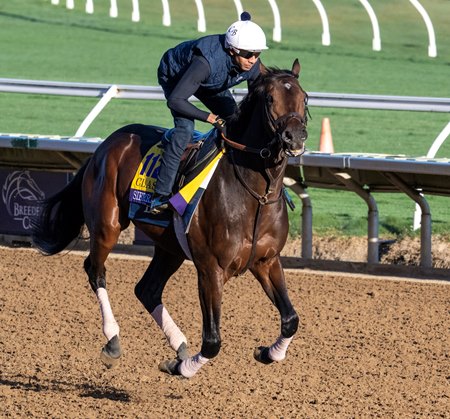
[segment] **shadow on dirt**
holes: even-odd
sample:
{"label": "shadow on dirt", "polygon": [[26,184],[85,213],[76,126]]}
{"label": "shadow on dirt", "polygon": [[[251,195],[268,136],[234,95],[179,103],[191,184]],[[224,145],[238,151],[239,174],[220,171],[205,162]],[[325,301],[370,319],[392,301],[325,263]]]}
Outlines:
{"label": "shadow on dirt", "polygon": [[63,393],[66,392],[81,391],[80,397],[90,397],[96,399],[105,399],[122,402],[131,402],[131,397],[126,391],[107,386],[99,387],[89,383],[85,383],[75,384],[67,381],[51,380],[44,380],[40,379],[36,376],[28,376],[20,374],[9,378],[0,378],[0,386],[6,386],[13,390],[15,389],[20,390],[38,392],[54,391]]}

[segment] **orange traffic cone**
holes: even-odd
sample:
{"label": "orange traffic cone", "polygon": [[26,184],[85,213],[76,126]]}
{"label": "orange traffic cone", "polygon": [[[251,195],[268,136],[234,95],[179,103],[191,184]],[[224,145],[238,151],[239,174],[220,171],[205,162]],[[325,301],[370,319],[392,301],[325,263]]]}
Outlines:
{"label": "orange traffic cone", "polygon": [[322,127],[319,146],[319,150],[320,152],[329,153],[334,153],[334,149],[333,144],[329,118],[323,118],[322,123]]}

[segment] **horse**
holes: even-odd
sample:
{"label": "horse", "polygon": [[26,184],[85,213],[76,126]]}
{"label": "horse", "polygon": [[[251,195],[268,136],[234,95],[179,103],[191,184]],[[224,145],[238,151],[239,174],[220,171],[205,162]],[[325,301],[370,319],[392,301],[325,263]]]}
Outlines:
{"label": "horse", "polygon": [[[289,225],[283,179],[289,156],[296,156],[304,153],[307,136],[307,94],[299,84],[300,64],[296,58],[290,71],[261,65],[261,74],[227,123],[226,133],[217,130],[217,146],[225,151],[193,216],[187,236],[187,242],[198,276],[198,287],[202,316],[202,341],[200,350],[194,355],[189,355],[187,340],[170,315],[162,301],[163,290],[167,282],[187,258],[178,240],[172,222],[167,226],[159,226],[133,221],[154,243],[154,254],[146,271],[135,286],[135,295],[162,330],[176,356],[159,364],[159,369],[170,374],[191,378],[210,360],[218,355],[221,347],[220,322],[223,289],[228,280],[249,270],[259,282],[268,297],[278,310],[281,320],[280,335],[272,345],[255,347],[254,359],[265,364],[283,360],[299,324],[299,317],[289,298],[280,256],[287,239]],[[92,290],[96,293],[102,314],[102,328],[107,341],[101,351],[101,358],[107,367],[115,367],[122,353],[119,337],[119,328],[112,311],[106,288],[105,261],[117,242],[120,232],[130,225],[128,216],[130,184],[144,154],[143,139],[152,126],[133,124],[117,130],[106,138],[68,184],[55,195],[44,200],[39,217],[34,224],[32,238],[34,244],[44,255],[53,255],[67,248],[71,242],[79,237],[85,224],[89,232],[90,248],[83,265]]]}

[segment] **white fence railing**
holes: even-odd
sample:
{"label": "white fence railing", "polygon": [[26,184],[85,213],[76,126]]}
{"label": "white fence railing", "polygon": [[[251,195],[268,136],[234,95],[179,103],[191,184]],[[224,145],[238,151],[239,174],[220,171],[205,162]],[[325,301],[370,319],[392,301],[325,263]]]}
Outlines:
{"label": "white fence railing", "polygon": [[[161,87],[156,86],[120,85],[32,80],[0,78],[0,92],[91,97],[97,97],[101,99],[86,117],[76,132],[75,136],[79,137],[83,136],[90,124],[113,98],[130,99],[165,100]],[[309,106],[341,108],[375,109],[384,110],[411,111],[440,112],[450,113],[450,98],[377,95],[327,93],[309,92]],[[430,149],[435,150],[444,142],[448,135],[448,128],[444,127],[434,141]],[[238,102],[247,94],[247,89],[230,89]]]}
{"label": "white fence railing", "polygon": [[[117,92],[114,98],[129,99],[164,100],[164,96],[161,87],[155,86],[129,85],[69,82],[0,78],[0,92],[58,95],[70,96],[101,97],[113,86],[117,87]],[[411,111],[441,112],[450,113],[450,98],[440,97],[427,97],[380,95],[308,92],[310,106],[325,107],[373,109],[388,110]],[[247,89],[230,89],[238,102],[247,94]]]}
{"label": "white fence railing", "polygon": [[[409,0],[412,5],[420,14],[425,23],[428,34],[429,43],[428,48],[428,56],[433,58],[437,56],[437,50],[435,33],[433,25],[428,13],[418,0]],[[374,10],[368,0],[359,0],[362,5],[368,13],[372,26],[373,33],[372,48],[375,51],[381,51],[381,36],[377,17]],[[276,42],[281,42],[282,34],[281,16],[276,0],[268,0],[269,4],[271,8],[274,20],[273,34],[272,39]],[[320,0],[312,0],[319,12],[323,27],[322,40],[322,45],[329,46],[331,42],[328,19],[325,9]],[[197,26],[198,32],[206,32],[206,19],[202,0],[195,0],[198,15]],[[164,26],[171,26],[171,20],[169,0],[162,0],[163,14],[162,21]],[[132,21],[136,22],[140,21],[140,9],[138,0],[132,0]],[[117,0],[110,0],[111,5],[109,14],[111,18],[116,18],[118,14]],[[85,11],[90,14],[94,13],[94,4],[93,0],[86,0],[85,5]],[[235,6],[239,16],[243,9],[240,0],[234,0]],[[74,0],[66,0],[66,8],[71,9],[75,9]],[[52,5],[58,5],[61,0],[51,0]]]}
{"label": "white fence railing", "polygon": [[[3,134],[0,139],[0,147],[28,147],[28,142],[32,142],[32,150],[38,142],[41,149],[53,150],[73,164],[80,162],[64,148],[68,146],[72,153],[74,144],[81,147],[83,152],[87,146],[95,148],[100,139],[87,139],[81,138],[89,125],[112,98],[159,100],[163,100],[164,96],[161,87],[126,85],[117,85],[10,79],[0,79],[0,92],[93,97],[100,97],[99,101],[85,119],[77,131],[75,138],[60,139],[48,138],[11,137],[7,134]],[[392,96],[326,93],[309,93],[310,106],[394,110],[441,112],[450,113],[450,98]],[[318,183],[322,182],[324,187],[335,188],[335,179],[339,179],[346,187],[361,196],[369,204],[369,211],[368,262],[376,262],[378,251],[378,223],[376,207],[372,196],[358,184],[351,180],[351,174],[347,156],[305,156],[296,165],[303,166],[305,174],[307,166],[312,168],[312,178],[307,180]],[[413,184],[409,184],[397,175],[390,176],[388,182],[415,200],[419,208],[416,212],[415,219],[421,219],[417,227],[421,226],[422,256],[422,266],[431,266],[431,215],[423,195],[416,191]],[[303,203],[303,255],[307,258],[311,258],[312,229],[310,205],[307,194],[301,190],[301,183],[295,182],[293,186],[297,188]],[[364,163],[360,170],[379,173],[377,180],[380,186],[385,188],[384,180],[392,159],[381,158],[378,168],[373,167],[379,158],[371,156],[358,156],[352,160],[351,170],[355,170],[355,161]],[[434,171],[438,166],[439,176],[431,188],[439,186],[441,194],[448,194],[446,187],[448,178],[446,173],[450,167],[447,160],[438,164],[434,161],[425,161],[426,170]],[[450,132],[450,121],[430,148],[429,157],[434,155]],[[410,160],[400,162],[417,177],[422,164],[420,160],[411,164]],[[319,176],[319,180],[314,178],[314,167],[331,167],[327,184],[325,176]],[[231,91],[239,102],[246,93],[246,89],[235,89]],[[397,172],[402,172],[397,168],[391,168]],[[444,176],[443,188],[441,177]],[[426,185],[421,189],[426,191]]]}

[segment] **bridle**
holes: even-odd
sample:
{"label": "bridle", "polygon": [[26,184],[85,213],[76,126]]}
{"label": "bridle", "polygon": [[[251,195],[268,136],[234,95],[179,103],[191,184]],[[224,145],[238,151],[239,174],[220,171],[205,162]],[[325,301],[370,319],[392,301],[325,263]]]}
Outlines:
{"label": "bridle", "polygon": [[[283,133],[286,128],[288,123],[293,119],[299,121],[303,128],[306,128],[307,122],[307,117],[309,114],[307,103],[308,96],[305,92],[305,116],[303,117],[297,112],[290,112],[275,119],[271,111],[271,107],[273,100],[272,95],[267,95],[264,104],[264,113],[266,122],[265,129],[269,137],[273,137],[263,148],[254,148],[234,141],[226,137],[222,131],[221,135],[224,142],[230,149],[228,153],[231,158],[235,173],[240,182],[249,193],[257,200],[260,205],[266,205],[278,202],[282,195],[282,191],[274,200],[267,197],[274,191],[272,187],[283,173],[283,171],[279,171],[278,175],[274,177],[268,167],[268,160],[272,155],[272,150],[275,146],[283,141]],[[257,155],[264,160],[266,176],[269,180],[265,195],[258,194],[250,187],[242,175],[235,161],[233,149]],[[283,159],[283,166],[287,166],[287,159]],[[283,158],[289,154],[283,150]]]}
{"label": "bridle", "polygon": [[244,145],[245,144],[238,143],[228,138],[223,133],[221,133],[223,141],[232,148],[242,151],[258,155],[263,159],[267,159],[271,157],[272,153],[271,149],[277,144],[284,141],[282,137],[282,134],[286,128],[290,120],[295,119],[301,124],[303,128],[306,128],[309,114],[309,110],[307,105],[308,97],[305,92],[305,116],[303,117],[297,112],[290,112],[276,119],[274,118],[270,108],[273,101],[272,96],[267,95],[264,105],[264,112],[267,121],[266,128],[268,135],[272,137],[271,141],[267,143],[265,147],[261,148],[256,148]]}
{"label": "bridle", "polygon": [[299,113],[295,112],[291,112],[280,117],[276,119],[274,119],[272,114],[268,108],[267,104],[266,102],[265,111],[268,121],[268,127],[271,131],[270,132],[273,137],[272,141],[267,145],[270,147],[274,146],[276,143],[284,141],[282,137],[282,134],[285,130],[290,120],[295,119],[301,124],[304,129],[307,125],[307,116],[309,112],[307,107],[305,104],[305,117],[302,117]]}

